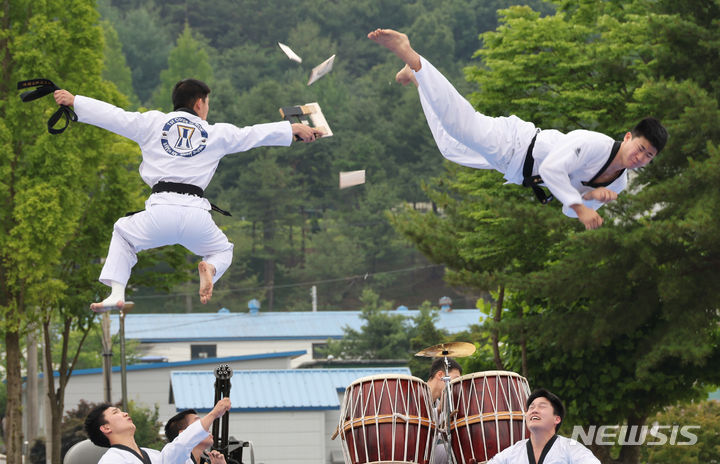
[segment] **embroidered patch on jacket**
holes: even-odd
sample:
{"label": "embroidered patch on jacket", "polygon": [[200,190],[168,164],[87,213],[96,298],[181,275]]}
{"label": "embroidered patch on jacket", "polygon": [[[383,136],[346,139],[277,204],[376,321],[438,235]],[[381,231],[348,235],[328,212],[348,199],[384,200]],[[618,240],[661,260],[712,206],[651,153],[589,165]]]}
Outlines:
{"label": "embroidered patch on jacket", "polygon": [[202,152],[206,147],[208,134],[200,124],[191,121],[184,117],[176,117],[167,121],[162,130],[161,142],[164,150],[169,154],[173,156],[188,157],[192,157]]}

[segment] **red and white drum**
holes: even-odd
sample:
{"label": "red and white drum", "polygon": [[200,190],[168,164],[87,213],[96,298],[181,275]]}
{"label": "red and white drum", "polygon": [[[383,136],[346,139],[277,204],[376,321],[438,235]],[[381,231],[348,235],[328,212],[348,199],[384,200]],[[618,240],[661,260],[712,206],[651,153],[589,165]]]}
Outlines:
{"label": "red and white drum", "polygon": [[469,464],[485,462],[504,449],[528,436],[525,423],[526,401],[530,394],[529,384],[525,378],[515,373],[506,371],[486,371],[461,376],[451,381],[452,405],[449,432],[453,454],[458,464]]}
{"label": "red and white drum", "polygon": [[419,378],[407,375],[379,375],[360,378],[347,387],[340,413],[340,420],[338,429],[343,441],[343,451],[346,464],[356,464],[388,462],[425,464],[429,462],[436,435],[436,426],[431,414],[431,404],[429,386]]}

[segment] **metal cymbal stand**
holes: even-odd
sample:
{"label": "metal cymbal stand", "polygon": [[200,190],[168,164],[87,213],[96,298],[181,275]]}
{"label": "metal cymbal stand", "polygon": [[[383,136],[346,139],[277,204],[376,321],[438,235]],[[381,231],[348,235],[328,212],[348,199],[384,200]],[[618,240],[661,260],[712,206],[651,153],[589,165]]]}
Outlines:
{"label": "metal cymbal stand", "polygon": [[438,424],[439,429],[440,428],[444,427],[446,436],[444,442],[447,458],[448,456],[448,463],[453,464],[457,464],[454,456],[452,452],[450,429],[450,422],[452,411],[451,412],[452,398],[452,391],[450,387],[450,382],[451,380],[449,372],[450,371],[448,359],[448,352],[444,350],[443,356],[445,367],[445,374],[442,379],[445,383],[445,394],[444,396],[445,400],[443,406],[443,413],[438,415],[438,420],[443,420],[444,422],[443,426]]}

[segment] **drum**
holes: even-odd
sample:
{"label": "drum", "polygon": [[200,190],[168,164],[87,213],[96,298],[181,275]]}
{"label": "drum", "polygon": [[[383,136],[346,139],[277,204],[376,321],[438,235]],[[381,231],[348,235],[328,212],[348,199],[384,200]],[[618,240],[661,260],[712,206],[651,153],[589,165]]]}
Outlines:
{"label": "drum", "polygon": [[433,419],[429,387],[425,382],[418,378],[407,375],[379,375],[360,378],[347,387],[340,412],[340,420],[338,430],[342,438],[344,458],[347,464],[357,464],[387,462],[425,464],[429,462],[436,435],[436,427]]}
{"label": "drum", "polygon": [[526,402],[530,392],[527,380],[516,373],[504,371],[487,371],[461,376],[451,381],[451,414],[449,432],[453,454],[458,464],[469,464],[485,462],[504,449],[529,436],[525,423]]}

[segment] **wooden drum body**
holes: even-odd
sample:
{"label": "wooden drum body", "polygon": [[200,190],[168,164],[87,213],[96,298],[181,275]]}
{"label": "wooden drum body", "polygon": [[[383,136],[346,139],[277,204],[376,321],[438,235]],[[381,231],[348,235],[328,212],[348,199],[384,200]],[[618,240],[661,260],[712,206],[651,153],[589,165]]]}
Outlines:
{"label": "wooden drum body", "polygon": [[426,383],[418,378],[407,375],[390,375],[386,376],[368,376],[357,380],[347,387],[340,413],[339,431],[343,441],[343,451],[346,464],[358,464],[388,462],[425,464],[429,462],[436,434],[436,428],[431,411],[430,391]]}
{"label": "wooden drum body", "polygon": [[485,462],[504,449],[527,437],[525,420],[526,402],[530,392],[527,380],[516,373],[505,371],[487,371],[461,376],[451,381],[452,405],[449,432],[453,454],[458,464],[468,464]]}

